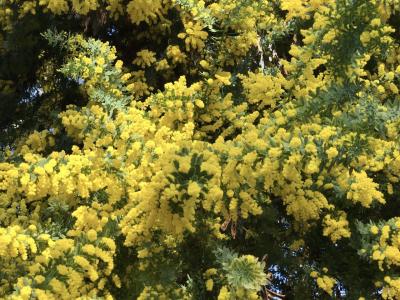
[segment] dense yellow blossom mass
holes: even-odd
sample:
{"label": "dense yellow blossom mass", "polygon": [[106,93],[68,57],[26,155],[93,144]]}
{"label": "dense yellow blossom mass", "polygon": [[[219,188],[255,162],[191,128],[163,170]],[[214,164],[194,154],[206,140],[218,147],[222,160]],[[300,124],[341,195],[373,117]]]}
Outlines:
{"label": "dense yellow blossom mass", "polygon": [[[290,240],[279,240],[280,246],[302,254],[302,261],[314,255],[310,249],[315,235],[325,242],[322,246],[340,249],[362,230],[365,238],[360,248],[352,251],[377,270],[370,289],[378,288],[383,299],[400,299],[400,219],[387,213],[379,222],[371,215],[374,210],[390,210],[397,206],[400,175],[399,109],[400,65],[399,29],[390,26],[389,19],[399,17],[400,1],[321,1],[317,0],[275,1],[110,0],[104,1],[50,0],[0,1],[0,25],[10,31],[19,19],[36,14],[85,16],[100,10],[108,19],[146,28],[142,35],[160,42],[172,31],[177,17],[181,26],[164,49],[142,48],[122,59],[110,42],[74,35],[67,39],[68,57],[59,72],[79,83],[89,101],[84,106],[69,105],[58,116],[58,122],[51,129],[39,130],[19,139],[0,164],[0,299],[118,299],[121,288],[135,290],[139,299],[193,299],[193,292],[182,284],[186,277],[168,285],[147,276],[160,269],[181,264],[185,270],[191,268],[178,259],[184,245],[194,237],[217,243],[234,240],[242,234],[246,241],[266,230],[259,224],[272,216],[271,207],[278,207],[279,221],[294,238]],[[202,287],[211,299],[261,299],[269,280],[261,258],[265,253],[258,252],[231,258],[220,267],[209,265],[192,280],[205,280]],[[340,290],[341,271],[323,271],[318,257],[304,276],[324,295],[332,295]],[[304,26],[295,34],[295,41],[287,45],[287,55],[279,58],[273,42],[279,32],[289,32],[297,21]],[[61,150],[56,146],[63,134],[72,142],[69,148]],[[241,281],[241,267],[253,276],[251,282]],[[150,74],[157,74],[164,86],[157,90]],[[357,36],[356,49],[346,49],[348,41],[354,38],[353,28]],[[135,258],[122,264],[118,259],[125,256]],[[145,284],[134,285],[138,273]],[[371,223],[360,225],[363,213]]]}

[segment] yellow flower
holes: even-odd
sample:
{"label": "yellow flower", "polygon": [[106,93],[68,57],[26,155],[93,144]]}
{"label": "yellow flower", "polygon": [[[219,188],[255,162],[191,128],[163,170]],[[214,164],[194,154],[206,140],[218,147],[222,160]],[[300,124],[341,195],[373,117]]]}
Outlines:
{"label": "yellow flower", "polygon": [[320,288],[330,295],[332,295],[334,285],[336,284],[336,280],[331,277],[330,277],[326,275],[321,276],[323,277],[318,277],[317,280],[317,284],[319,288]]}
{"label": "yellow flower", "polygon": [[215,268],[211,268],[207,270],[206,269],[205,276],[210,277],[208,276],[216,275],[217,273],[217,269]]}
{"label": "yellow flower", "polygon": [[375,250],[372,255],[372,259],[375,260],[384,260],[384,255],[381,251],[377,250]]}
{"label": "yellow flower", "polygon": [[314,271],[313,270],[310,274],[311,277],[313,278],[317,278],[318,276],[318,272]]}
{"label": "yellow flower", "polygon": [[90,255],[94,255],[96,251],[96,249],[93,245],[89,244],[87,244],[83,246],[82,249],[84,252]]}
{"label": "yellow flower", "polygon": [[148,249],[142,249],[138,251],[138,258],[145,258],[149,256],[149,252]]}
{"label": "yellow flower", "polygon": [[198,23],[189,22],[184,24],[185,29],[185,33],[180,33],[178,34],[178,38],[184,39],[185,41],[187,51],[190,51],[190,48],[200,50],[204,48],[205,46],[204,40],[206,40],[208,36],[208,33],[202,30],[204,28]]}
{"label": "yellow flower", "polygon": [[377,226],[373,225],[372,227],[371,225],[370,232],[375,235],[379,233],[379,228]]}
{"label": "yellow flower", "polygon": [[197,182],[192,181],[192,182],[189,183],[188,189],[188,193],[189,195],[195,197],[196,199],[199,195],[201,191],[201,187],[199,186]]}
{"label": "yellow flower", "polygon": [[117,70],[121,70],[123,65],[123,61],[121,60],[117,60],[115,64],[115,66]]}
{"label": "yellow flower", "polygon": [[95,69],[95,73],[98,74],[102,73],[103,72],[103,68],[99,66],[96,66]]}
{"label": "yellow flower", "polygon": [[359,202],[365,207],[370,207],[371,203],[374,201],[384,204],[385,200],[382,193],[378,189],[378,184],[374,182],[371,178],[370,179],[364,170],[360,172],[353,172],[353,177],[355,181],[350,186],[350,190],[347,194],[347,199],[350,199],[355,202]]}
{"label": "yellow flower", "polygon": [[222,84],[226,85],[230,85],[231,84],[230,80],[231,74],[230,72],[218,72],[215,76],[215,78],[219,80]]}
{"label": "yellow flower", "polygon": [[201,66],[205,69],[209,69],[210,68],[210,64],[206,61],[205,60],[201,60],[200,63]]}
{"label": "yellow flower", "polygon": [[322,43],[328,44],[332,42],[336,36],[336,34],[335,30],[331,30],[327,32],[324,36],[322,40]]}
{"label": "yellow flower", "polygon": [[342,212],[341,211],[339,218],[335,218],[337,219],[332,218],[330,214],[327,215],[324,219],[324,224],[323,235],[325,236],[329,236],[334,243],[338,240],[342,239],[343,238],[348,238],[352,235],[351,234],[349,227],[349,222],[348,222],[346,217],[346,213]]}
{"label": "yellow flower", "polygon": [[45,277],[41,275],[36,275],[34,278],[36,283],[40,284],[44,282],[45,281]]}
{"label": "yellow flower", "polygon": [[384,93],[385,92],[385,88],[381,85],[378,85],[377,89],[379,93]]}
{"label": "yellow flower", "polygon": [[298,148],[302,143],[300,138],[296,137],[293,137],[290,142],[290,146],[294,148]]}
{"label": "yellow flower", "polygon": [[336,148],[334,147],[330,147],[327,151],[326,149],[326,153],[329,159],[335,158],[338,154],[338,152]]}
{"label": "yellow flower", "polygon": [[59,274],[63,275],[67,275],[69,272],[68,267],[67,267],[64,265],[58,265],[57,268],[57,272],[58,270]]}
{"label": "yellow flower", "polygon": [[86,234],[88,239],[90,240],[88,241],[95,241],[97,238],[97,232],[95,230],[91,229],[86,233],[88,234]]}
{"label": "yellow flower", "polygon": [[204,102],[202,100],[198,99],[196,99],[195,102],[196,106],[198,106],[200,108],[204,108]]}
{"label": "yellow flower", "polygon": [[143,68],[147,66],[151,66],[154,62],[156,62],[155,53],[146,49],[137,52],[137,58],[133,60],[133,63]]}
{"label": "yellow flower", "polygon": [[226,286],[223,286],[220,290],[218,297],[218,300],[229,300],[230,298],[230,293]]}
{"label": "yellow flower", "polygon": [[212,279],[208,279],[206,282],[206,290],[208,291],[212,291],[213,287],[213,281]]}
{"label": "yellow flower", "polygon": [[26,300],[30,299],[32,291],[31,287],[27,286],[24,286],[20,291],[20,296],[22,300]]}

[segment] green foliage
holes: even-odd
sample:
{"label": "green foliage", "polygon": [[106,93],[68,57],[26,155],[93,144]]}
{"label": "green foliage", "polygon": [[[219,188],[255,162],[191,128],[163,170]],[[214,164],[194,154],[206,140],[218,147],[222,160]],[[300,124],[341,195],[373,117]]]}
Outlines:
{"label": "green foliage", "polygon": [[265,272],[265,263],[257,261],[254,257],[246,256],[238,256],[237,254],[226,248],[220,248],[215,251],[215,255],[217,256],[217,261],[221,264],[223,269],[226,273],[226,277],[229,285],[236,288],[241,288],[258,291],[262,286],[267,285],[267,280]]}

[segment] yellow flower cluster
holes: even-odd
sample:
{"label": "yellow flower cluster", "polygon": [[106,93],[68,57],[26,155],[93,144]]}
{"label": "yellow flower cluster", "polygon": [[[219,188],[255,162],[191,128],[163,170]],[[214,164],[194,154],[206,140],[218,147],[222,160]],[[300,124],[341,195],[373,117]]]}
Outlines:
{"label": "yellow flower cluster", "polygon": [[[18,226],[11,226],[7,228],[0,228],[0,241],[1,243],[0,254],[2,257],[9,256],[13,258],[19,257],[23,260],[28,260],[28,253],[37,254],[37,247],[35,241],[29,234],[25,234],[22,228]],[[36,227],[32,224],[31,226],[34,232]]]}
{"label": "yellow flower cluster", "polygon": [[[37,11],[57,15],[72,12],[84,15],[96,10],[109,13],[112,18],[128,17],[134,29],[151,27],[139,39],[153,41],[172,29],[176,31],[171,44],[158,43],[161,50],[146,46],[136,53],[130,66],[117,59],[117,50],[108,43],[76,36],[68,40],[68,61],[60,71],[82,87],[89,102],[79,107],[71,105],[59,114],[59,123],[52,128],[22,137],[0,165],[0,255],[8,281],[0,280],[0,296],[12,299],[82,299],[91,298],[118,299],[117,288],[128,286],[132,277],[174,263],[188,238],[198,234],[213,242],[234,239],[245,231],[246,238],[261,234],[248,227],[264,218],[271,207],[282,215],[280,219],[294,237],[287,244],[293,252],[307,250],[308,234],[319,234],[334,247],[354,236],[359,211],[383,210],[394,201],[400,178],[400,154],[398,110],[391,104],[399,100],[400,53],[387,20],[376,1],[367,1],[355,17],[365,19],[366,25],[358,33],[363,49],[347,57],[337,57],[351,23],[338,29],[337,23],[344,22],[341,4],[334,1],[305,0],[281,1],[279,5],[285,16],[276,13],[276,4],[268,1],[168,1],[154,0],[109,1],[41,0],[33,1],[0,2],[0,22],[7,28],[15,16],[23,17]],[[377,264],[382,273],[382,296],[387,299],[400,298],[400,278],[388,273],[400,265],[400,220],[396,218],[384,224],[370,225],[365,233],[373,242],[359,254]],[[236,287],[225,283],[220,269],[205,270],[203,289],[221,299],[260,299],[259,290],[265,280],[255,288]],[[134,287],[138,292],[138,299],[190,299],[190,292],[174,284],[163,286],[153,278]],[[300,31],[285,57],[277,57],[273,42],[276,32],[297,23],[310,27]],[[341,279],[314,271],[311,275],[320,289],[331,295]],[[132,257],[127,266],[117,265],[116,255]],[[180,15],[177,29],[170,26],[169,13]],[[364,7],[376,7],[376,16],[369,16]],[[243,260],[256,265],[256,257],[243,255]],[[63,150],[56,146],[67,140]],[[341,59],[342,70],[334,64]]]}
{"label": "yellow flower cluster", "polygon": [[253,104],[261,102],[258,109],[262,109],[266,106],[275,107],[276,103],[279,103],[282,95],[284,91],[282,87],[286,82],[285,78],[280,73],[278,76],[264,75],[260,73],[254,73],[250,72],[247,76],[241,76],[243,86],[245,91],[248,98],[249,103]]}
{"label": "yellow flower cluster", "polygon": [[194,23],[190,21],[186,24],[184,24],[185,26],[185,32],[183,33],[178,34],[178,37],[185,40],[186,48],[187,51],[190,51],[190,49],[196,49],[201,50],[203,49],[205,45],[204,40],[206,40],[208,36],[208,33],[202,30],[203,28],[200,24],[196,23]]}
{"label": "yellow flower cluster", "polygon": [[156,61],[155,54],[155,53],[146,49],[144,50],[142,50],[137,53],[137,59],[136,57],[133,61],[133,63],[142,67],[150,66],[151,65]]}
{"label": "yellow flower cluster", "polygon": [[[318,287],[327,293],[332,296],[333,292],[333,288],[337,282],[335,279],[329,276],[324,274],[320,274],[319,272],[313,271],[310,274],[311,277],[315,279]],[[325,268],[322,270],[326,273],[328,270]]]}
{"label": "yellow flower cluster", "polygon": [[346,213],[342,212],[340,213],[338,219],[332,218],[332,217],[329,213],[324,219],[324,224],[323,235],[326,236],[330,237],[330,238],[334,243],[338,240],[342,239],[343,238],[348,238],[352,235],[348,226],[349,224],[346,217]]}
{"label": "yellow flower cluster", "polygon": [[382,287],[382,295],[383,299],[397,299],[400,295],[400,281],[397,275],[392,273],[400,264],[400,219],[397,217],[387,221],[386,223],[378,225],[371,224],[366,227],[371,235],[371,239],[364,249],[361,249],[360,253],[372,261],[378,264],[381,273],[380,275],[383,280],[375,282],[377,286]]}
{"label": "yellow flower cluster", "polygon": [[[32,225],[25,232],[18,226],[13,226],[6,229],[0,229],[1,251],[2,258],[10,265],[18,255],[25,262],[29,257],[29,262],[18,266],[24,270],[24,276],[16,279],[15,292],[10,299],[27,299],[35,294],[39,299],[64,299],[77,298],[81,296],[96,296],[102,294],[107,299],[113,299],[105,286],[108,281],[107,277],[112,277],[115,285],[120,286],[117,275],[112,275],[114,267],[114,257],[116,246],[113,239],[105,235],[106,229],[110,224],[110,220],[106,217],[100,217],[96,209],[86,210],[81,207],[72,214],[76,219],[73,229],[66,234],[75,239],[65,238],[56,239],[45,233],[40,234],[36,226]],[[9,283],[1,282],[2,294]]]}
{"label": "yellow flower cluster", "polygon": [[162,4],[164,3],[160,0],[148,1],[150,0],[133,0],[128,3],[126,7],[126,11],[129,16],[132,23],[138,24],[142,22],[151,23],[159,17],[165,9]]}
{"label": "yellow flower cluster", "polygon": [[190,299],[190,298],[186,291],[181,288],[171,289],[167,287],[165,287],[161,285],[158,285],[154,287],[145,287],[142,292],[137,299],[140,300],[145,300],[149,299],[153,300],[160,299],[179,299],[186,300]]}
{"label": "yellow flower cluster", "polygon": [[74,12],[82,15],[86,15],[92,11],[95,11],[104,5],[104,9],[109,12],[112,17],[116,19],[123,15],[127,14],[133,24],[138,24],[142,22],[151,23],[155,21],[160,17],[168,10],[168,6],[160,0],[153,1],[143,0],[134,0],[130,1],[126,4],[124,4],[119,0],[108,0],[103,2],[96,0],[81,1],[77,0],[19,0],[2,4],[6,13],[3,17],[3,14],[0,19],[4,24],[11,25],[12,4],[15,2],[20,8],[17,16],[22,17],[28,14],[35,14],[39,9],[46,13],[50,13],[58,15]]}
{"label": "yellow flower cluster", "polygon": [[220,300],[227,300],[232,299],[232,297],[239,299],[257,300],[262,299],[258,296],[256,292],[252,291],[248,291],[242,288],[237,289],[233,291],[229,290],[226,286],[223,286],[220,290],[217,299]]}
{"label": "yellow flower cluster", "polygon": [[353,174],[350,179],[355,181],[350,185],[350,190],[347,194],[347,198],[355,202],[360,202],[364,207],[369,207],[374,200],[375,200],[381,203],[386,203],[381,192],[377,190],[378,185],[370,178],[367,175],[364,170],[364,172],[354,172],[354,176]]}

